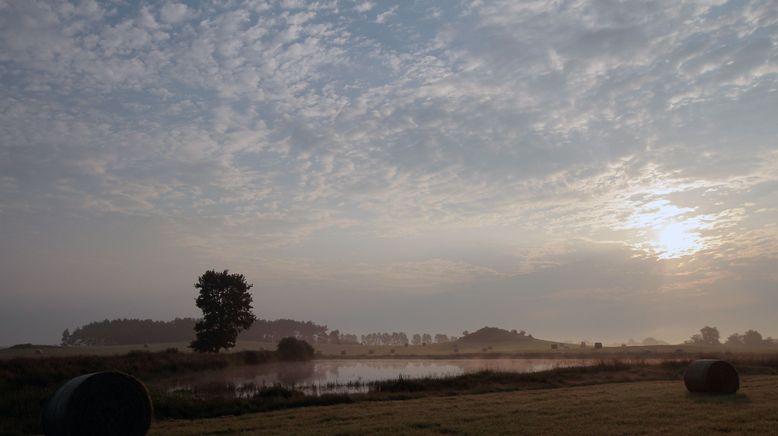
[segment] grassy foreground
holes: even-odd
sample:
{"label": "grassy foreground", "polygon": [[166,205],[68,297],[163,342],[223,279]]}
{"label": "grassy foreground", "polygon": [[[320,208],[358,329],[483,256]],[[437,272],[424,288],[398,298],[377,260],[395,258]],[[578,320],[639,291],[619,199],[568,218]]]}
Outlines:
{"label": "grassy foreground", "polygon": [[688,394],[680,381],[656,381],[608,384],[554,389],[424,398],[404,401],[380,401],[309,408],[191,421],[158,421],[151,430],[154,435],[214,434],[342,434],[568,434],[629,435],[676,434],[778,434],[778,376],[747,376],[742,379],[741,389],[736,396],[714,397]]}

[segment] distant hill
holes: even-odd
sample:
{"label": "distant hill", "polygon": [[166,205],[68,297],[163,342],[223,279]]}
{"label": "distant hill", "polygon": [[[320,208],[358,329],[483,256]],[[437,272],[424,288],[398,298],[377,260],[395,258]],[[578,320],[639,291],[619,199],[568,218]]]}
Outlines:
{"label": "distant hill", "polygon": [[534,338],[522,331],[520,332],[506,330],[494,327],[485,327],[463,336],[455,342],[462,345],[488,344],[499,345],[522,343],[528,344],[533,343],[541,344],[546,343],[550,344],[552,342]]}
{"label": "distant hill", "polygon": [[639,342],[631,339],[627,342],[627,345],[632,346],[648,346],[667,345],[671,345],[667,342],[650,337],[648,337],[643,340]]}

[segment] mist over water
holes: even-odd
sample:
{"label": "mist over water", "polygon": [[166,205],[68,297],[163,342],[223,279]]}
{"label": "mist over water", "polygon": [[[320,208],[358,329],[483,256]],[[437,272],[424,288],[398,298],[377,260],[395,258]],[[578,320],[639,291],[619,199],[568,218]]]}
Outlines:
{"label": "mist over water", "polygon": [[235,388],[235,394],[241,396],[250,396],[260,388],[276,385],[292,386],[310,395],[319,395],[327,393],[360,393],[367,392],[369,383],[401,378],[448,377],[486,370],[509,372],[537,372],[556,368],[595,365],[598,361],[594,359],[518,359],[503,358],[499,359],[396,359],[320,360],[305,362],[270,363],[254,366],[231,368],[225,370],[168,379],[162,384],[170,391],[184,390],[189,391],[212,391],[232,384]]}

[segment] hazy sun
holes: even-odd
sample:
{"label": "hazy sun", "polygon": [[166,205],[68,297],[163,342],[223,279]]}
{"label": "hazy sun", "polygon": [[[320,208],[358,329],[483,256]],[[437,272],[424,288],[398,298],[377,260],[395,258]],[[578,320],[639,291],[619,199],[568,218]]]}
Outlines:
{"label": "hazy sun", "polygon": [[670,259],[691,255],[705,248],[705,237],[701,234],[701,230],[709,226],[708,217],[704,215],[693,215],[695,209],[686,207],[678,207],[663,198],[643,205],[633,214],[627,227],[638,230],[637,240],[635,246],[655,254],[659,259]]}
{"label": "hazy sun", "polygon": [[680,257],[693,254],[705,247],[700,233],[690,226],[688,222],[677,222],[667,225],[659,231],[656,238],[652,244],[659,258],[667,259]]}

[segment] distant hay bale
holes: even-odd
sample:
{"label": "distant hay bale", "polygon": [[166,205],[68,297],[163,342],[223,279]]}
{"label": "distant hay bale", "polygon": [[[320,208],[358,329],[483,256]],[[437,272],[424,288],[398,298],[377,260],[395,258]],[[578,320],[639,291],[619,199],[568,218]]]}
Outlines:
{"label": "distant hay bale", "polygon": [[87,374],[73,378],[60,387],[52,397],[45,404],[42,415],[42,427],[46,435],[119,435],[126,436],[145,435],[151,426],[152,406],[148,392],[143,384],[132,376],[116,371]]}
{"label": "distant hay bale", "polygon": [[722,394],[734,394],[739,388],[739,376],[735,368],[729,363],[725,361],[713,359],[701,359],[692,362],[687,368],[684,373],[684,383],[688,391],[699,393]]}

